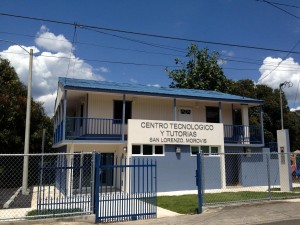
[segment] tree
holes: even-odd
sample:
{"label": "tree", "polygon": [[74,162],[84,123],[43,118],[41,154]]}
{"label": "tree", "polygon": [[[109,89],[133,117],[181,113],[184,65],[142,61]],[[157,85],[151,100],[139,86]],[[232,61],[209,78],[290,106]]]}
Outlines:
{"label": "tree", "polygon": [[[276,141],[277,136],[276,131],[281,128],[280,124],[280,108],[279,89],[273,89],[266,85],[257,85],[250,79],[234,81],[227,79],[218,63],[220,60],[220,54],[216,52],[209,53],[209,49],[205,48],[200,51],[196,45],[191,45],[188,49],[187,55],[188,61],[187,63],[179,59],[175,59],[175,63],[181,67],[180,69],[175,69],[170,71],[166,69],[169,76],[172,80],[170,87],[175,88],[204,89],[202,90],[214,90],[226,93],[233,94],[250,98],[259,99],[264,101],[263,109],[264,127],[264,133],[265,143]],[[290,137],[291,149],[300,149],[300,140],[299,136],[300,132],[299,118],[295,117],[296,115],[290,113],[285,95],[282,95],[283,103],[283,114],[285,127],[290,129]],[[260,109],[256,107],[249,109],[249,121],[250,125],[256,125],[260,124]]]}
{"label": "tree", "polygon": [[196,45],[192,44],[188,49],[186,56],[189,60],[187,63],[179,59],[175,59],[175,64],[181,66],[182,68],[169,71],[167,67],[166,70],[169,76],[172,80],[170,87],[175,88],[201,89],[206,90],[213,90],[223,92],[227,92],[229,87],[231,86],[231,80],[227,79],[218,63],[220,59],[220,53],[216,52],[209,53],[208,47],[200,50]]}
{"label": "tree", "polygon": [[[279,89],[274,89],[266,85],[257,85],[251,80],[239,80],[233,83],[231,89],[230,93],[246,97],[252,98],[259,99],[264,101],[263,108],[264,131],[264,135],[265,143],[276,142],[277,136],[277,130],[281,129],[281,121],[280,102],[280,98]],[[300,148],[300,117],[294,113],[290,112],[287,100],[283,92],[282,94],[284,127],[289,129],[291,151],[295,150]],[[249,121],[250,125],[259,124],[260,112],[257,108],[250,108],[249,113]]]}
{"label": "tree", "polygon": [[[27,88],[20,80],[14,69],[7,60],[0,59],[0,136],[0,145],[1,153],[23,153],[24,149],[25,120],[26,116]],[[29,152],[32,153],[41,152],[42,135],[42,131],[45,127],[47,135],[45,149],[47,152],[51,151],[52,139],[52,123],[50,118],[45,113],[42,104],[38,102],[32,101],[31,113],[30,146]]]}

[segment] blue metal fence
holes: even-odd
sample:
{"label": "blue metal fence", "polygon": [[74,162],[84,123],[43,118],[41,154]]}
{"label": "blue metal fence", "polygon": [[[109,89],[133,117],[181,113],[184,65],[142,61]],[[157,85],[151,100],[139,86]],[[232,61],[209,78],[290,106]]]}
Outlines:
{"label": "blue metal fence", "polygon": [[86,154],[53,154],[42,156],[39,166],[39,172],[37,192],[37,214],[40,216],[55,215],[60,216],[66,214],[90,214],[94,213],[96,217],[95,222],[107,222],[155,218],[157,205],[156,161],[136,158],[118,158],[112,153],[90,153]]}
{"label": "blue metal fence", "polygon": [[156,167],[156,161],[154,160],[119,158],[114,157],[112,154],[96,154],[95,187],[95,206],[96,222],[109,222],[155,218],[157,214],[157,187],[156,178],[157,174]]}
{"label": "blue metal fence", "polygon": [[[39,166],[39,173],[37,193],[37,214],[41,216],[45,215],[54,214],[58,215],[63,214],[72,214],[77,213],[84,214],[92,212],[92,192],[91,186],[93,177],[91,175],[93,167],[93,162],[91,161],[92,155],[90,154],[55,154],[42,156]],[[83,160],[87,158],[90,160]]]}

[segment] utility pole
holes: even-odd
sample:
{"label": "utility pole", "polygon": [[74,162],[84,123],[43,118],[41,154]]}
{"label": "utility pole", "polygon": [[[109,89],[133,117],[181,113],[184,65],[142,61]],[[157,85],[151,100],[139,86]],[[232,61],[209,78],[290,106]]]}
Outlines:
{"label": "utility pole", "polygon": [[283,113],[282,98],[282,89],[286,88],[285,87],[289,88],[292,87],[293,84],[289,81],[288,82],[286,81],[282,83],[281,82],[279,86],[280,96],[280,102],[281,118],[281,127],[282,131],[284,129],[283,120]]}
{"label": "utility pole", "polygon": [[26,119],[25,138],[24,149],[24,153],[23,172],[22,191],[23,196],[24,195],[28,195],[29,193],[27,187],[28,189],[28,173],[29,155],[28,157],[29,151],[29,145],[30,131],[30,127],[31,107],[31,99],[32,79],[32,74],[33,54],[33,49],[30,49],[30,51],[29,56],[30,54],[29,61],[29,71],[27,93],[27,102]]}

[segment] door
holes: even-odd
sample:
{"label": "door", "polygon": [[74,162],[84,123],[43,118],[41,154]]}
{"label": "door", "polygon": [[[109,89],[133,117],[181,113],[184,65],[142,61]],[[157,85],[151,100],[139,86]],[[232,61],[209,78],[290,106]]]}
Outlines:
{"label": "door", "polygon": [[240,155],[238,154],[225,154],[225,160],[226,178],[226,185],[230,186],[234,186],[239,184],[239,180],[240,164]]}
{"label": "door", "polygon": [[113,186],[113,182],[114,168],[114,153],[101,153],[100,156],[100,179],[101,185],[109,186]]}

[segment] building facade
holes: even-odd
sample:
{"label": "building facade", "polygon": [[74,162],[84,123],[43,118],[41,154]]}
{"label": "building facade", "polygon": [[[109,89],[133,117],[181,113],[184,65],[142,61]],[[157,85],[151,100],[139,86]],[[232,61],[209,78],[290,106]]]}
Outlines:
{"label": "building facade", "polygon": [[[259,167],[258,162],[264,162],[263,155],[261,160],[232,154],[224,155],[224,153],[244,153],[263,152],[264,142],[263,136],[262,101],[254,99],[212,91],[157,87],[135,84],[122,84],[110,82],[64,78],[59,78],[54,117],[54,147],[59,152],[73,153],[95,151],[111,158],[103,163],[114,163],[114,157],[128,157],[140,160],[153,158],[157,159],[157,180],[159,192],[180,191],[192,191],[198,189],[195,185],[196,153],[202,152],[203,156],[204,176],[206,189],[216,189],[225,188],[229,185],[240,185],[244,186],[256,184],[260,186],[263,179],[255,178],[251,180],[245,179],[251,172],[247,167]],[[260,124],[255,126],[249,125],[249,109],[255,107],[260,111]],[[111,178],[107,185],[116,186]],[[120,182],[118,188],[125,189]]]}

